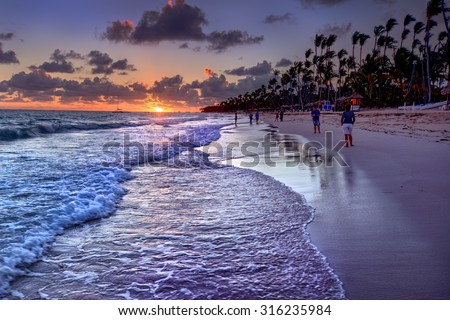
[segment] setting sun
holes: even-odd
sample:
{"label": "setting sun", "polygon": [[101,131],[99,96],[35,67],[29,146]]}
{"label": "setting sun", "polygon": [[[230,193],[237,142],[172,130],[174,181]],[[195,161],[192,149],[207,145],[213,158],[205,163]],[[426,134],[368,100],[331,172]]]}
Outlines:
{"label": "setting sun", "polygon": [[160,107],[155,107],[154,111],[155,109],[155,112],[164,112],[164,109]]}

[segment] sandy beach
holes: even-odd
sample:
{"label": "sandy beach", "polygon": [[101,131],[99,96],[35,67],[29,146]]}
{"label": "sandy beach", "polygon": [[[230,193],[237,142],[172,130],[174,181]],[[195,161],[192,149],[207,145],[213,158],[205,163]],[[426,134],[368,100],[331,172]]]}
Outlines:
{"label": "sandy beach", "polygon": [[[317,181],[316,186],[307,186],[290,176],[289,185],[304,195],[309,205],[315,208],[315,219],[308,227],[312,241],[327,258],[330,264],[342,281],[349,299],[450,299],[450,182],[449,178],[450,140],[450,111],[406,111],[389,110],[385,111],[363,111],[356,114],[356,121],[353,133],[355,146],[339,151],[349,166],[343,168],[336,163],[331,167],[320,166],[310,170]],[[275,122],[274,114],[265,114],[264,121],[277,127],[280,134],[299,135],[310,141],[317,141],[325,145],[325,131],[333,132],[333,147],[342,137],[342,130],[339,125],[340,113],[321,114],[321,134],[314,134],[310,114],[299,114],[285,115],[285,122]]]}

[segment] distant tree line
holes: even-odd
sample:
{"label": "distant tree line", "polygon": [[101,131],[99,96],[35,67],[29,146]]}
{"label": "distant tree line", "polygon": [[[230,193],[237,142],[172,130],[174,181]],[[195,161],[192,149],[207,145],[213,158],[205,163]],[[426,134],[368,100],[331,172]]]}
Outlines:
{"label": "distant tree line", "polygon": [[[255,91],[229,98],[216,105],[203,108],[203,112],[231,112],[250,109],[275,110],[284,105],[294,106],[302,110],[307,109],[312,103],[324,100],[328,100],[335,104],[353,93],[360,93],[364,98],[364,105],[368,107],[395,107],[405,104],[420,104],[445,99],[441,91],[450,81],[450,32],[449,27],[450,9],[443,0],[432,0],[427,3],[426,12],[426,21],[419,21],[410,14],[406,15],[400,25],[402,29],[399,40],[392,37],[392,31],[400,23],[394,18],[388,19],[385,25],[374,26],[372,36],[356,31],[351,36],[352,47],[350,52],[344,49],[337,51],[333,49],[337,36],[333,34],[329,35],[317,34],[314,40],[314,49],[308,49],[304,55],[304,60],[295,61],[286,71],[273,70],[273,77],[267,85],[263,85]],[[441,14],[443,18],[444,24],[442,31],[438,31],[439,24],[435,20]],[[363,58],[362,54],[363,47],[370,45],[373,50]]]}

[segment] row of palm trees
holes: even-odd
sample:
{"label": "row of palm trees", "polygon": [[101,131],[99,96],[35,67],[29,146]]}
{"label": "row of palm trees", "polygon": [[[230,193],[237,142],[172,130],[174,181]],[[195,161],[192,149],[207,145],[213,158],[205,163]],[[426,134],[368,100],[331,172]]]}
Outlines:
{"label": "row of palm trees", "polygon": [[[333,34],[329,35],[317,34],[314,39],[314,49],[308,49],[304,55],[304,59],[295,62],[283,72],[273,69],[273,78],[265,85],[252,92],[229,98],[218,105],[204,108],[203,111],[230,111],[254,109],[276,109],[284,105],[295,106],[303,110],[315,102],[328,100],[337,105],[347,97],[356,92],[362,95],[366,106],[389,107],[415,103],[426,103],[444,98],[441,94],[441,89],[450,82],[450,44],[449,17],[450,9],[443,0],[430,0],[427,4],[426,21],[419,21],[409,13],[404,17],[400,39],[395,39],[391,33],[399,23],[395,18],[389,19],[385,25],[378,25],[373,28],[373,36],[356,31],[351,36],[352,50],[350,54],[345,48],[337,52],[333,49],[337,36]],[[445,30],[436,34],[438,25],[435,18],[442,14]],[[363,57],[363,49],[372,40],[372,51]],[[406,46],[409,37],[410,45]]]}

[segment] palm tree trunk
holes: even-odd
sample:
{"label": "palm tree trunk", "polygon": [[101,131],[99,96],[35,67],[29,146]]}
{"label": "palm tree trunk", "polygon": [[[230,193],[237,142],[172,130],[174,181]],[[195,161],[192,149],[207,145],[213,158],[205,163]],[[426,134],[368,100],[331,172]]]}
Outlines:
{"label": "palm tree trunk", "polygon": [[428,96],[428,103],[431,102],[431,79],[430,70],[429,47],[429,30],[428,33],[426,37],[426,43],[425,48],[426,60],[427,78]]}

